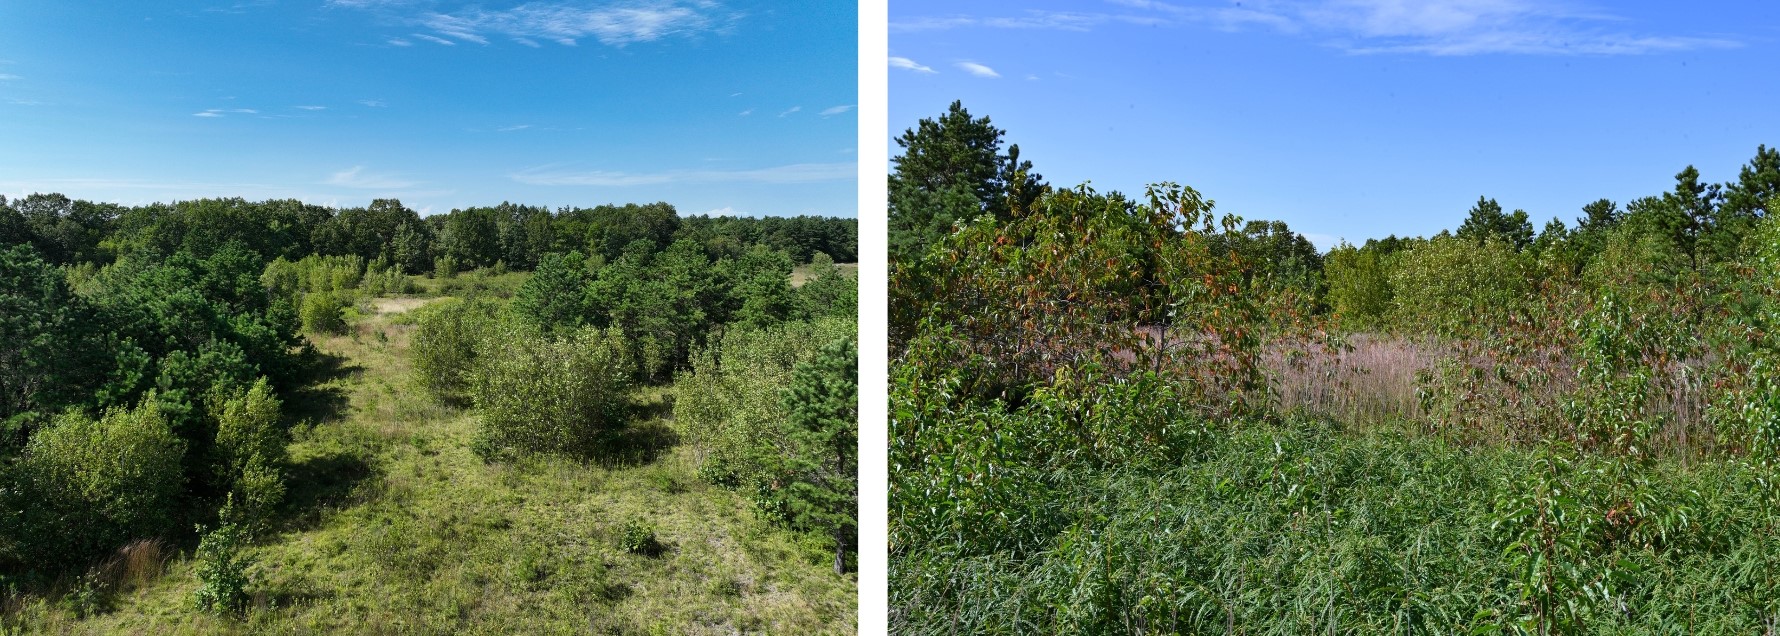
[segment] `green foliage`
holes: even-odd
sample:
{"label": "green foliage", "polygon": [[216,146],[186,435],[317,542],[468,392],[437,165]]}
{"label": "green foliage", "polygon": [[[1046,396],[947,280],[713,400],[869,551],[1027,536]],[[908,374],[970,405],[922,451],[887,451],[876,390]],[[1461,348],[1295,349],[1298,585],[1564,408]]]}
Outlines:
{"label": "green foliage", "polygon": [[52,425],[34,434],[19,464],[29,498],[34,502],[26,512],[26,535],[15,539],[25,546],[24,555],[32,565],[74,563],[115,548],[131,539],[159,537],[173,528],[183,487],[186,444],[175,434],[152,394],[134,409],[112,408],[97,420],[72,411],[59,416]]}
{"label": "green foliage", "polygon": [[[898,200],[918,219],[943,219],[916,251],[896,252],[891,271],[890,525],[892,627],[898,633],[1740,633],[1772,630],[1780,577],[1780,392],[1779,227],[1766,213],[1780,201],[1780,153],[1761,148],[1735,184],[1705,184],[1691,166],[1677,175],[1674,190],[1619,206],[1603,198],[1586,206],[1574,229],[1553,218],[1536,237],[1527,214],[1482,197],[1455,234],[1340,245],[1317,264],[1295,235],[1278,224],[1225,221],[1222,233],[1197,192],[1163,186],[1146,205],[1080,188],[1010,205],[1006,219],[983,213],[965,187],[933,188]],[[1303,394],[1355,391],[1351,376],[1375,373],[1413,380],[1419,403],[1395,413],[1405,421],[1280,421],[1267,397],[1310,402]],[[1303,350],[1320,339],[1322,310],[1349,331],[1388,331],[1414,351]],[[704,466],[714,476],[746,460],[725,458]],[[767,515],[789,520],[795,506],[779,501]],[[1281,376],[1274,384],[1257,369],[1260,358]]]}
{"label": "green foliage", "polygon": [[983,213],[997,220],[1008,220],[1014,210],[1028,206],[1047,189],[1029,161],[1021,162],[1017,145],[1011,145],[1005,154],[1000,149],[1005,131],[994,127],[987,117],[974,118],[955,100],[943,117],[923,120],[895,140],[903,152],[891,161],[896,165],[889,179],[889,246],[894,262],[905,262],[919,256],[930,245],[951,232],[954,225],[967,225]]}
{"label": "green foliage", "polygon": [[1532,245],[1534,238],[1533,228],[1525,211],[1516,209],[1512,214],[1504,214],[1501,207],[1495,200],[1481,197],[1469,212],[1467,219],[1456,231],[1457,238],[1476,243],[1497,242],[1505,245],[1517,252],[1525,250]]}
{"label": "green foliage", "polygon": [[535,273],[516,291],[512,304],[513,312],[528,323],[546,332],[562,329],[571,331],[585,323],[589,319],[590,308],[587,288],[590,278],[586,268],[585,258],[579,251],[562,254],[552,253],[543,256]]}
{"label": "green foliage", "polygon": [[93,331],[96,318],[87,303],[72,294],[60,272],[39,258],[29,246],[0,247],[0,422],[86,403],[106,375],[106,341]]}
{"label": "green foliage", "polygon": [[968,381],[964,395],[1018,399],[1062,368],[1097,366],[1117,374],[1138,369],[1176,372],[1188,380],[1182,387],[1209,413],[1220,416],[1252,410],[1263,400],[1259,357],[1262,332],[1293,321],[1289,307],[1270,318],[1240,255],[1219,252],[1240,221],[1227,215],[1219,222],[1198,192],[1169,183],[1151,187],[1148,204],[1135,204],[1118,195],[1100,195],[1085,187],[1048,193],[1004,226],[985,218],[941,241],[919,261],[899,265],[891,275],[891,348],[917,369],[937,376],[955,372]]}
{"label": "green foliage", "polygon": [[1404,252],[1391,270],[1389,284],[1393,294],[1392,320],[1396,325],[1452,336],[1476,335],[1504,323],[1526,303],[1532,285],[1526,274],[1527,263],[1508,243],[1489,239],[1479,244],[1456,238],[1436,238]]}
{"label": "green foliage", "polygon": [[794,265],[788,255],[758,245],[736,259],[723,263],[723,270],[733,285],[730,302],[734,312],[729,321],[745,329],[766,327],[793,317],[798,301],[788,279]]}
{"label": "green foliage", "polygon": [[483,302],[445,302],[421,309],[410,345],[414,360],[414,377],[420,385],[437,398],[447,403],[462,404],[470,402],[469,387],[485,340],[494,327],[494,308]]}
{"label": "green foliage", "polygon": [[856,542],[858,495],[858,351],[852,340],[841,340],[825,346],[810,363],[797,365],[783,399],[788,416],[769,444],[778,452],[765,454],[769,462],[763,470],[774,477],[763,497],[782,502],[794,527],[824,530],[835,539],[835,567],[837,574],[844,571],[846,548]]}
{"label": "green foliage", "polygon": [[440,256],[434,260],[434,275],[442,279],[451,279],[456,277],[460,270],[460,266],[458,262],[455,258],[448,256]]}
{"label": "green foliage", "polygon": [[250,598],[245,588],[252,583],[246,570],[253,565],[254,560],[244,553],[248,537],[244,529],[227,520],[231,505],[224,505],[223,520],[216,528],[206,531],[201,525],[198,530],[202,537],[195,556],[194,571],[200,586],[194,591],[194,600],[200,610],[221,615],[238,616],[245,612]]}
{"label": "green foliage", "polygon": [[696,449],[702,475],[711,482],[740,485],[753,492],[773,478],[763,470],[777,449],[763,442],[773,439],[789,416],[784,399],[784,389],[791,385],[797,365],[813,361],[822,347],[838,340],[856,337],[857,323],[851,320],[831,319],[811,323],[790,322],[759,330],[729,330],[693,357],[691,372],[681,374],[676,382],[675,424],[684,442]]}
{"label": "green foliage", "polygon": [[472,377],[471,394],[480,419],[479,435],[485,448],[503,452],[557,452],[575,455],[597,454],[610,435],[627,424],[629,392],[635,364],[622,331],[587,328],[551,340],[508,325],[494,335],[503,346],[483,353]]}
{"label": "green foliage", "polygon": [[657,539],[655,526],[644,519],[637,517],[633,517],[626,520],[619,529],[616,541],[616,547],[623,551],[635,554],[652,555],[660,551],[660,545]]}
{"label": "green foliage", "polygon": [[1324,275],[1327,285],[1326,301],[1333,313],[1353,330],[1375,329],[1382,326],[1392,307],[1393,294],[1390,285],[1391,259],[1370,245],[1360,249],[1344,242],[1331,250],[1324,258]]}
{"label": "green foliage", "polygon": [[263,527],[285,495],[284,477],[282,469],[289,437],[280,422],[280,403],[265,380],[261,379],[251,388],[224,403],[218,415],[216,451],[219,460],[226,465],[220,469],[231,484],[231,495],[239,505],[240,523],[250,532]]}
{"label": "green foliage", "polygon": [[346,325],[344,314],[347,304],[341,297],[332,292],[318,292],[305,295],[301,315],[304,332],[321,335],[346,333]]}

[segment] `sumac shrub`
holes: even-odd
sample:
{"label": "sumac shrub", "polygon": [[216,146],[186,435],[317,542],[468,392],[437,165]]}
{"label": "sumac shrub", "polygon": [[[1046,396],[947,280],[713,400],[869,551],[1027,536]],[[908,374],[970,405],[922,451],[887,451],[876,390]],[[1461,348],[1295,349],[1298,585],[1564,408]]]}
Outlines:
{"label": "sumac shrub", "polygon": [[225,506],[223,513],[224,519],[217,528],[206,531],[200,527],[202,538],[196,554],[194,570],[200,585],[194,593],[194,599],[200,610],[222,615],[238,615],[245,611],[249,599],[246,588],[250,581],[247,571],[253,560],[242,553],[246,546],[247,534],[243,528],[229,521],[232,506]]}
{"label": "sumac shrub", "polygon": [[965,369],[962,397],[996,398],[1018,403],[1061,368],[1101,367],[1114,376],[1145,369],[1185,379],[1183,397],[1217,417],[1256,411],[1264,377],[1259,364],[1262,338],[1274,322],[1252,288],[1254,269],[1236,252],[1216,248],[1230,239],[1241,221],[1233,216],[1215,217],[1211,203],[1193,190],[1172,183],[1150,187],[1147,203],[1138,204],[1117,194],[1101,195],[1086,187],[1050,192],[1003,224],[985,216],[930,247],[918,262],[897,264],[890,285],[890,331],[892,354],[902,363],[927,372]]}

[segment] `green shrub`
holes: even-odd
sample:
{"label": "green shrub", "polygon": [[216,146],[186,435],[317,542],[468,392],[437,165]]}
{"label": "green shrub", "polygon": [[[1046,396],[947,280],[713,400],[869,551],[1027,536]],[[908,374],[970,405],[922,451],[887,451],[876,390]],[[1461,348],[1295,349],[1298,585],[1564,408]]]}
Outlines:
{"label": "green shrub", "polygon": [[1376,328],[1391,308],[1392,294],[1389,282],[1390,272],[1390,259],[1373,248],[1357,248],[1344,242],[1330,251],[1324,258],[1324,274],[1328,287],[1326,301],[1333,313],[1340,317],[1346,326],[1358,330]]}
{"label": "green shrub", "polygon": [[491,307],[484,304],[448,301],[418,310],[417,328],[412,337],[410,351],[413,358],[414,376],[418,384],[440,400],[453,405],[470,402],[469,388],[472,372],[478,360],[481,343],[494,326]]}
{"label": "green shrub", "polygon": [[621,331],[586,328],[556,339],[542,337],[510,325],[495,337],[500,346],[489,348],[480,361],[473,376],[471,391],[487,449],[510,449],[521,452],[557,452],[586,455],[598,451],[603,439],[626,424],[634,363]]}
{"label": "green shrub", "polygon": [[643,519],[634,517],[626,520],[619,530],[617,541],[617,547],[626,552],[637,554],[650,555],[659,551],[659,544],[656,535],[656,529],[654,525]]}
{"label": "green shrub", "polygon": [[442,256],[435,259],[434,264],[434,273],[437,278],[446,279],[451,279],[456,277],[460,271],[458,262],[455,258],[448,256]]}
{"label": "green shrub", "polygon": [[238,615],[245,611],[249,599],[246,589],[250,582],[246,571],[253,563],[252,558],[242,553],[247,539],[244,529],[229,521],[231,505],[225,505],[223,516],[225,520],[216,528],[206,532],[203,527],[198,528],[202,536],[195,558],[194,570],[200,585],[194,593],[199,610],[225,615]]}
{"label": "green shrub", "polygon": [[33,435],[20,464],[35,500],[25,541],[38,547],[35,553],[45,564],[72,562],[116,548],[131,539],[160,537],[172,528],[184,479],[182,462],[187,445],[174,434],[152,394],[136,409],[110,409],[98,420],[71,411],[56,419],[55,423]]}
{"label": "green shrub", "polygon": [[682,438],[693,448],[700,463],[699,475],[712,483],[751,487],[771,479],[764,471],[768,454],[777,454],[761,442],[773,438],[781,423],[790,415],[783,400],[784,388],[791,385],[797,364],[813,361],[823,345],[857,336],[857,324],[851,320],[828,319],[810,323],[786,323],[760,330],[732,329],[694,357],[692,371],[680,374],[676,384],[675,424]]}
{"label": "green shrub", "polygon": [[220,410],[217,425],[216,453],[222,465],[218,469],[226,476],[241,515],[240,524],[250,532],[262,528],[284,496],[285,488],[282,468],[289,436],[280,423],[280,403],[265,380],[261,379],[250,389],[225,402]]}
{"label": "green shrub", "polygon": [[305,295],[302,306],[301,317],[304,331],[314,334],[342,334],[347,330],[344,315],[346,304],[341,297],[332,292],[315,292]]}
{"label": "green shrub", "polygon": [[1528,260],[1504,243],[1494,240],[1479,243],[1457,238],[1441,237],[1404,252],[1390,274],[1394,323],[1404,329],[1420,332],[1432,330],[1443,335],[1458,336],[1477,335],[1504,324],[1515,311],[1525,307],[1531,290]]}

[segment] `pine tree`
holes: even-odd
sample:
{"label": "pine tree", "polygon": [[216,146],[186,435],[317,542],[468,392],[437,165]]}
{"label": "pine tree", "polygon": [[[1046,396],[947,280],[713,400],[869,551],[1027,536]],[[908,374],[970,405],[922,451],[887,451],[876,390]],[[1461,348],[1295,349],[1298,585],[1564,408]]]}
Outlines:
{"label": "pine tree", "polygon": [[856,541],[858,486],[858,418],[857,347],[851,340],[840,340],[825,347],[812,363],[798,365],[784,399],[789,416],[778,439],[778,454],[767,453],[777,464],[769,473],[782,476],[775,493],[785,504],[795,527],[827,529],[835,541],[835,571],[843,574],[845,550]]}

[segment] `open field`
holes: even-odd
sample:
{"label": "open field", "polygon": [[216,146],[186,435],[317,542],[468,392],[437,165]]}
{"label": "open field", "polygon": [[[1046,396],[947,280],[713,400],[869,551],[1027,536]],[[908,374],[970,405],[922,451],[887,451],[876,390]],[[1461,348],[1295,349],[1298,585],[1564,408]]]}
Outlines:
{"label": "open field", "polygon": [[[796,266],[791,273],[791,284],[795,287],[800,286],[805,282],[817,271],[814,265],[807,264]],[[844,274],[854,278],[858,277],[858,263],[838,263],[834,265]]]}
{"label": "open field", "polygon": [[[197,585],[189,558],[172,556],[163,574],[111,595],[97,614],[80,618],[63,604],[35,597],[16,604],[7,623],[33,633],[600,633],[627,634],[843,633],[854,631],[856,575],[836,576],[824,549],[801,546],[797,535],[769,526],[738,494],[700,481],[688,450],[669,446],[649,462],[590,464],[541,455],[505,464],[486,464],[468,450],[476,423],[466,411],[439,406],[410,383],[408,312],[436,298],[374,298],[345,335],[317,338],[316,345],[332,364],[326,378],[288,405],[299,423],[291,449],[290,493],[270,536],[251,548],[251,610],[240,621],[199,613],[191,602]],[[632,519],[654,524],[660,549],[651,555],[633,554],[616,546],[621,527]],[[641,399],[657,417],[634,426],[665,431],[674,398],[671,389],[646,389]]]}

